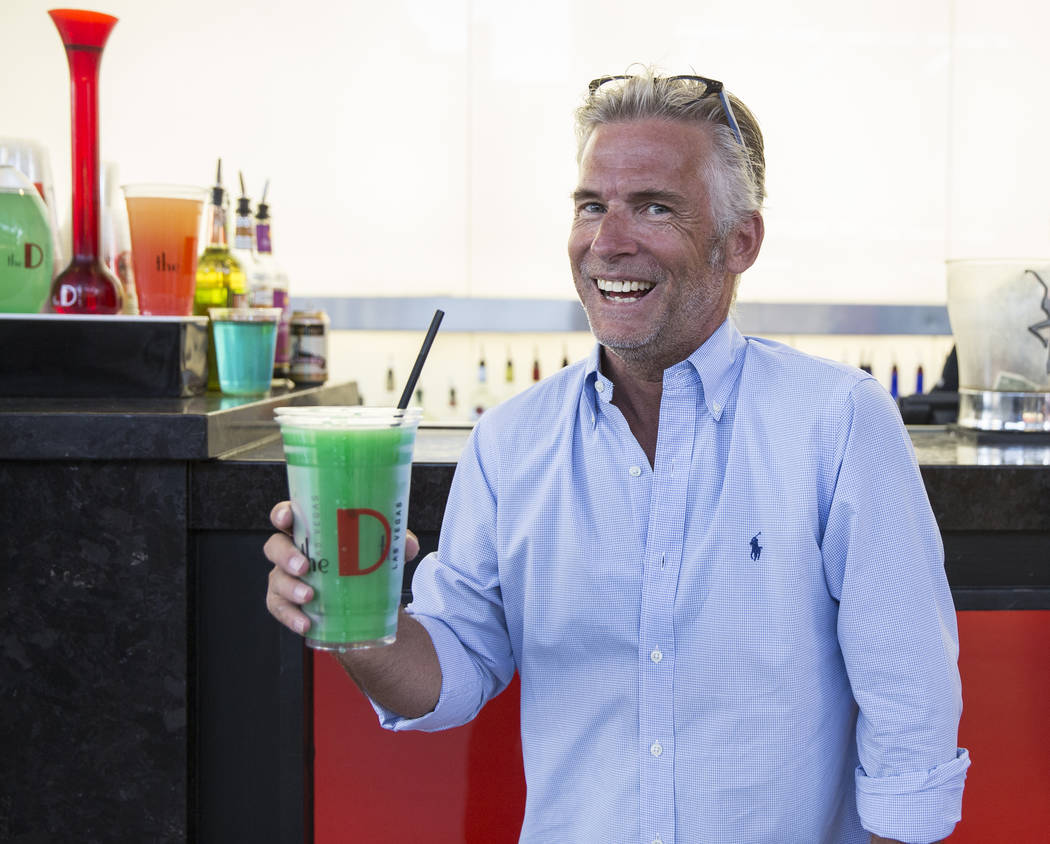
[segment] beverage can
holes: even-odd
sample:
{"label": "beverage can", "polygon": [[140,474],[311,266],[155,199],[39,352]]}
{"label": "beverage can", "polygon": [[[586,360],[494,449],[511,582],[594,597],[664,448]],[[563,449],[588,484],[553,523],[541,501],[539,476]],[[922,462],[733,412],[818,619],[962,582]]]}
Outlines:
{"label": "beverage can", "polygon": [[289,377],[298,386],[317,386],[327,382],[328,332],[329,318],[324,311],[293,311],[289,326]]}

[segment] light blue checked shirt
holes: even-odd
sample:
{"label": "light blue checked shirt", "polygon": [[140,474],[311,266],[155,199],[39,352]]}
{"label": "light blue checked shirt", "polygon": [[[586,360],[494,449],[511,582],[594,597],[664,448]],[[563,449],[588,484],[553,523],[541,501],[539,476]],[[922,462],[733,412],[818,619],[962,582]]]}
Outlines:
{"label": "light blue checked shirt", "polygon": [[673,844],[836,844],[868,841],[868,830],[907,842],[931,842],[949,834],[958,818],[968,755],[956,747],[961,702],[955,613],[943,568],[942,546],[906,432],[889,395],[868,375],[761,339],[744,338],[729,320],[690,358],[665,372],[654,469],[612,401],[614,386],[599,370],[599,351],[482,416],[458,465],[436,553],[423,560],[414,576],[412,612],[432,635],[443,671],[441,698],[434,712],[411,721],[376,707],[387,728],[436,730],[466,723],[519,672],[527,800],[521,840],[538,844],[630,842]]}

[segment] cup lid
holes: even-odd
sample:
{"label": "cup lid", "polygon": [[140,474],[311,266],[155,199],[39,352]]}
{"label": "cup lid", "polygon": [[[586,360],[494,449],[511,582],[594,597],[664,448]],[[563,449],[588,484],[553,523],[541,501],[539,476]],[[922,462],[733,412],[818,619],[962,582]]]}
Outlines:
{"label": "cup lid", "polygon": [[258,322],[277,322],[282,314],[283,308],[257,307],[248,307],[236,308],[218,307],[208,309],[209,315],[213,321]]}
{"label": "cup lid", "polygon": [[274,410],[274,416],[279,423],[297,427],[326,428],[339,428],[411,426],[418,424],[422,415],[422,408],[412,407],[403,410],[395,407],[338,406],[312,405],[279,407]]}

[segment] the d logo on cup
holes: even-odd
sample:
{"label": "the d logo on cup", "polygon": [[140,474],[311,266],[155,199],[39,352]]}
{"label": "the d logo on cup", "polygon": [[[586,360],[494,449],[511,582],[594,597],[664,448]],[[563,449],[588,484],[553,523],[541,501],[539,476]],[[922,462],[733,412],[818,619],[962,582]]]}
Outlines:
{"label": "the d logo on cup", "polygon": [[[376,570],[386,561],[391,545],[391,529],[388,521],[383,514],[373,509],[363,508],[337,509],[338,552],[339,576],[355,576],[368,574]],[[365,569],[361,569],[360,552],[360,519],[364,516],[378,520],[383,529],[383,544],[378,560]]]}

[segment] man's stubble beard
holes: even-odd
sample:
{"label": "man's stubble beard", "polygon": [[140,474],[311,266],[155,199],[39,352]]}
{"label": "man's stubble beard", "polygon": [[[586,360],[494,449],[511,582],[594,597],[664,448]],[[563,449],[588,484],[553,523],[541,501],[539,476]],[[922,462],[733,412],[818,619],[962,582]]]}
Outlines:
{"label": "man's stubble beard", "polygon": [[[588,321],[591,332],[600,344],[626,362],[636,364],[651,364],[674,365],[678,360],[667,363],[665,358],[679,356],[683,359],[696,350],[691,348],[683,352],[659,347],[657,340],[672,322],[673,315],[670,308],[661,313],[659,320],[646,335],[639,337],[620,337],[610,331],[604,332],[602,337],[596,330],[588,312]],[[691,286],[687,295],[677,306],[694,314],[697,321],[704,319],[720,306],[725,283],[714,283],[717,278],[724,277],[724,240],[712,243],[707,271],[702,282]],[[729,307],[735,299],[735,285]]]}

